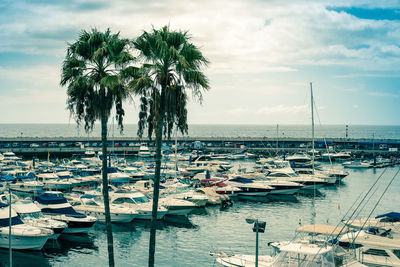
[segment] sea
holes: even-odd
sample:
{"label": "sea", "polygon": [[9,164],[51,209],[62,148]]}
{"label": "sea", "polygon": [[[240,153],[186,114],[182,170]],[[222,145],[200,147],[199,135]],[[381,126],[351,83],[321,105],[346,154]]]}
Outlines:
{"label": "sea", "polygon": [[[186,136],[195,137],[276,137],[282,138],[289,137],[301,138],[311,137],[311,125],[231,125],[191,124],[189,130]],[[100,137],[100,125],[96,124],[91,132],[87,133],[82,126],[78,127],[74,122],[69,124],[0,124],[0,137],[96,137]],[[374,138],[381,139],[400,139],[400,126],[380,125],[315,125],[315,138],[342,138],[346,137],[346,131],[349,138],[365,138],[370,139]],[[137,124],[125,124],[122,132],[118,129],[117,125],[111,124],[108,127],[108,137],[137,137]],[[182,136],[179,132],[178,136]]]}
{"label": "sea", "polygon": [[[232,206],[224,209],[218,206],[209,206],[196,210],[185,219],[158,222],[156,245],[155,266],[220,266],[209,252],[241,253],[253,254],[255,250],[255,234],[252,230],[252,226],[244,220],[250,216],[266,222],[265,232],[259,234],[259,244],[260,256],[271,252],[268,242],[290,240],[295,237],[295,231],[298,226],[314,223],[337,225],[343,219],[354,213],[357,218],[377,215],[393,211],[399,212],[400,194],[400,179],[397,175],[399,166],[382,169],[374,169],[348,170],[349,174],[339,185],[320,188],[316,194],[302,195],[259,202],[235,200]],[[97,222],[88,235],[63,235],[56,241],[49,241],[41,252],[13,251],[13,266],[107,266],[107,239],[104,225]],[[149,221],[135,221],[131,223],[113,224],[114,248],[116,266],[147,266],[150,229]],[[190,126],[190,134],[198,136],[274,136],[277,126],[223,126],[209,125],[207,126]],[[21,125],[13,124],[0,126],[0,136],[17,136],[21,130],[24,136],[79,136],[74,126],[61,124],[44,125],[28,124]],[[400,126],[349,126],[350,135],[360,138],[372,136],[386,138],[399,138]],[[279,130],[286,135],[295,137],[308,136],[309,126],[279,126]],[[328,126],[332,131],[322,130],[317,134],[329,134],[333,136],[343,136],[345,126]],[[255,165],[254,160],[244,160],[231,162],[236,168],[240,167],[250,169]],[[0,250],[0,266],[8,266],[8,250]],[[376,185],[362,205],[356,210],[357,204],[376,181]],[[135,127],[127,125],[125,131],[128,136],[135,136]],[[343,168],[339,163],[333,163],[335,168]],[[99,133],[96,128],[93,134]],[[133,161],[138,159],[129,158]]]}

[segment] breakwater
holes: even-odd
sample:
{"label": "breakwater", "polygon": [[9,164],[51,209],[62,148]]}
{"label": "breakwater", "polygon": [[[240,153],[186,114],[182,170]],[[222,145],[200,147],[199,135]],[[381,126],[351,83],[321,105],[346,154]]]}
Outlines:
{"label": "breakwater", "polygon": [[[312,142],[311,138],[282,138],[260,137],[178,137],[177,140],[171,139],[163,141],[163,149],[171,148],[177,142],[178,148],[187,150],[194,149],[208,150],[216,152],[229,152],[246,149],[255,153],[286,152],[291,153],[310,150],[312,146]],[[49,153],[56,155],[65,156],[84,153],[88,148],[97,151],[101,151],[101,137],[4,137],[0,139],[0,152],[12,151],[12,152],[24,155],[46,155]],[[323,139],[317,138],[314,143],[316,151],[322,153],[328,150],[345,150],[354,154],[370,154],[393,155],[398,156],[400,149],[400,139],[379,139],[331,138]],[[140,145],[144,143],[150,147],[154,146],[154,141],[146,138],[128,137],[116,137],[108,139],[108,143],[109,151],[119,154],[132,155],[136,154],[139,150]]]}

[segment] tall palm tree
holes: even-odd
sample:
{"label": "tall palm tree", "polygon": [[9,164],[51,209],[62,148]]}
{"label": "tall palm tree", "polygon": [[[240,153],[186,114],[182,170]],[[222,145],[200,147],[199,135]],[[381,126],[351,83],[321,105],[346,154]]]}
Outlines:
{"label": "tall palm tree", "polygon": [[84,122],[84,127],[87,132],[92,131],[95,120],[101,120],[102,156],[102,179],[108,248],[109,262],[109,266],[114,266],[113,239],[111,225],[109,202],[107,168],[107,122],[113,108],[115,106],[116,114],[116,118],[121,131],[123,130],[123,123],[124,110],[122,104],[123,100],[129,95],[127,90],[122,81],[120,73],[122,69],[132,62],[133,58],[128,50],[130,41],[127,39],[120,39],[119,34],[112,34],[108,28],[105,32],[100,32],[94,28],[90,31],[82,31],[77,40],[73,43],[68,45],[67,53],[62,65],[61,86],[67,86],[67,96],[68,94],[67,106],[70,112],[75,118],[78,125]]}
{"label": "tall palm tree", "polygon": [[155,171],[151,227],[149,247],[149,266],[154,266],[154,258],[156,238],[156,226],[159,191],[161,156],[161,145],[163,135],[170,137],[173,127],[176,126],[183,133],[187,133],[187,111],[186,107],[187,99],[186,89],[190,89],[197,100],[202,101],[202,91],[209,88],[208,80],[201,69],[209,63],[197,47],[190,42],[190,38],[187,32],[177,31],[171,31],[167,25],[158,30],[154,29],[150,32],[145,31],[133,42],[134,46],[139,52],[138,58],[144,65],[139,69],[131,68],[131,73],[134,78],[129,85],[134,95],[140,96],[140,105],[138,134],[141,138],[147,126],[149,138],[155,133],[156,141],[156,167]]}

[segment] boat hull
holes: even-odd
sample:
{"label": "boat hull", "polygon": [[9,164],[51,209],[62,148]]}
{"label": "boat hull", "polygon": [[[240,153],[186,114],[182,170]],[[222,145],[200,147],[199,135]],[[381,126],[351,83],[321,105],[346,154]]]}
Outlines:
{"label": "boat hull", "polygon": [[[11,244],[12,242],[12,249],[15,250],[41,250],[44,245],[49,238],[49,236],[30,236],[12,235]],[[8,234],[0,234],[0,248],[4,248],[8,249],[9,247],[9,243]]]}

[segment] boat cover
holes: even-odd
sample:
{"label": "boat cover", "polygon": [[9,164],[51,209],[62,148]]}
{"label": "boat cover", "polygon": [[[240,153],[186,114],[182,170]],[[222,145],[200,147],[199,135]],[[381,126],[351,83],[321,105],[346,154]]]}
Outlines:
{"label": "boat cover", "polygon": [[0,180],[7,181],[12,181],[16,180],[16,178],[10,175],[4,175],[0,177]]}
{"label": "boat cover", "polygon": [[[24,224],[23,223],[20,218],[21,217],[16,216],[14,217],[12,217],[11,222],[12,227],[14,225]],[[8,227],[9,225],[9,218],[3,218],[5,219],[0,219],[0,227]]]}
{"label": "boat cover", "polygon": [[375,217],[376,219],[384,217],[388,217],[393,219],[400,220],[400,213],[396,212],[391,212],[389,213],[383,214],[376,217]]}
{"label": "boat cover", "polygon": [[236,178],[230,179],[229,181],[239,182],[240,183],[252,183],[254,182],[250,179],[238,177]]}
{"label": "boat cover", "polygon": [[[9,225],[9,208],[6,208],[10,205],[3,203],[0,202],[0,227],[8,227]],[[14,225],[23,224],[23,223],[14,210],[12,208],[11,213],[11,225]]]}
{"label": "boat cover", "polygon": [[56,209],[48,208],[43,208],[42,211],[43,213],[47,213],[63,215],[64,213],[64,215],[76,218],[86,218],[86,215],[77,212],[71,207],[66,207],[62,208],[54,208]]}
{"label": "boat cover", "polygon": [[54,194],[44,193],[37,196],[36,199],[37,202],[44,205],[59,204],[67,203],[67,201],[64,197],[60,197]]}

